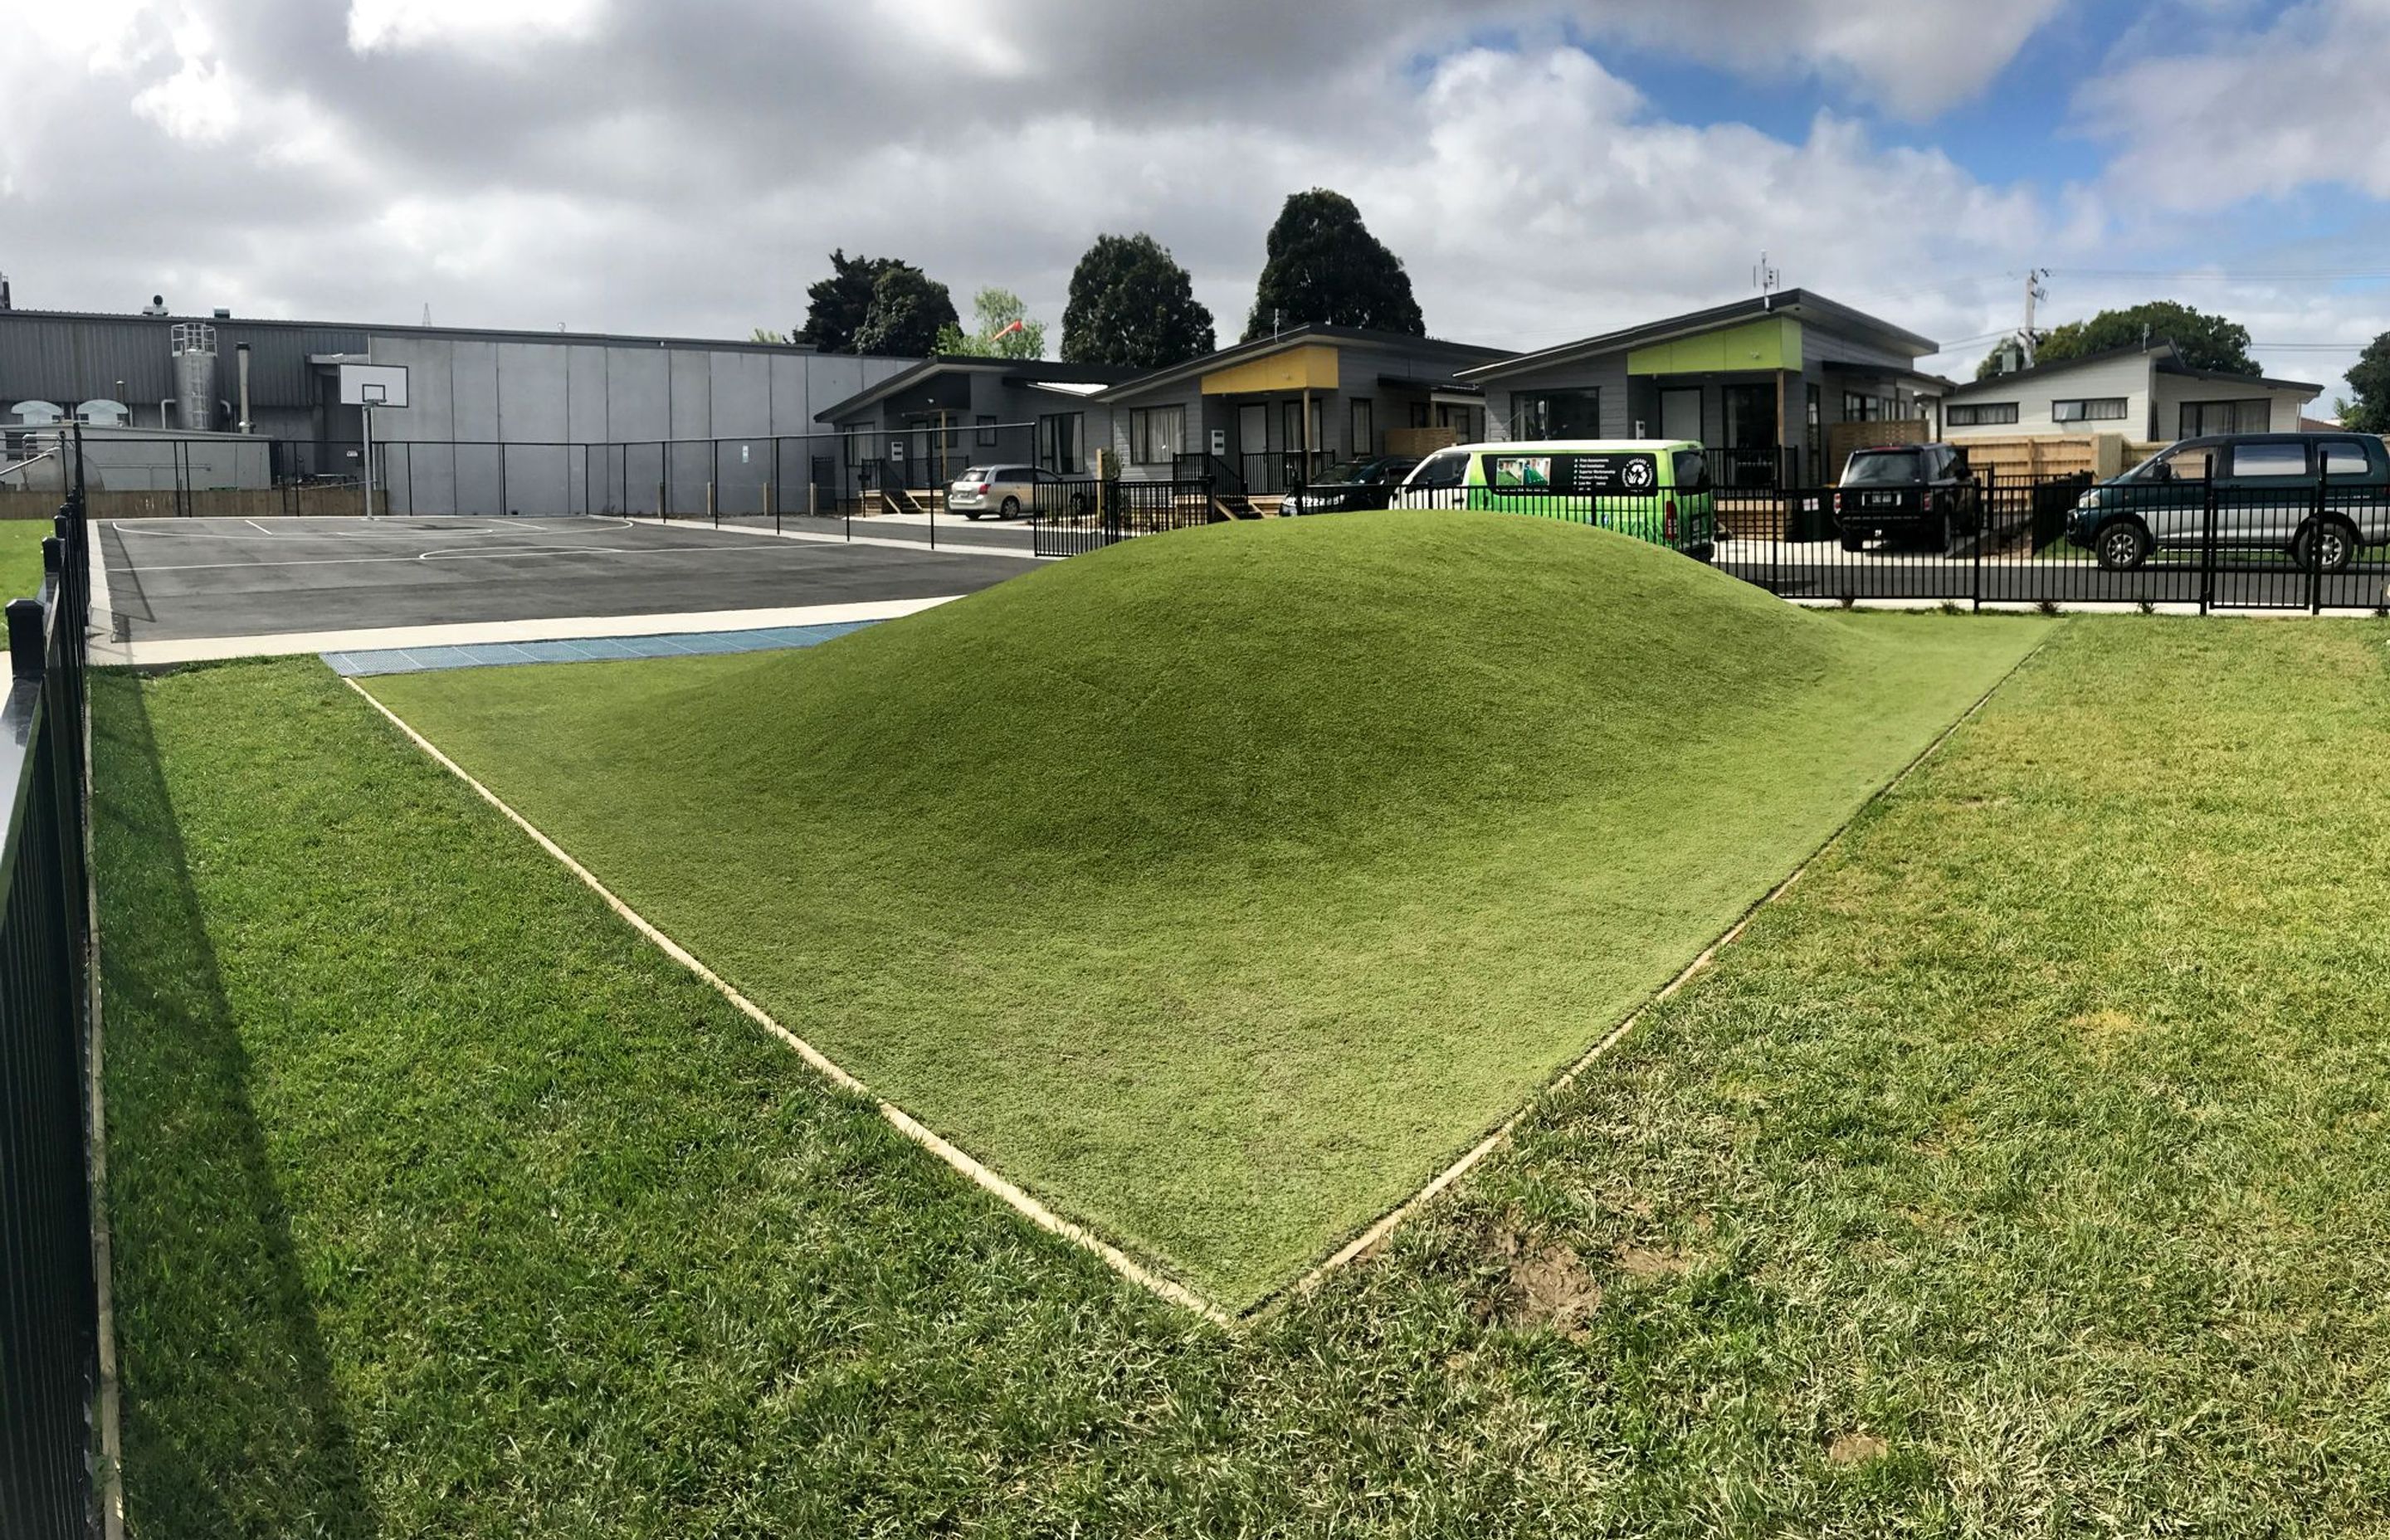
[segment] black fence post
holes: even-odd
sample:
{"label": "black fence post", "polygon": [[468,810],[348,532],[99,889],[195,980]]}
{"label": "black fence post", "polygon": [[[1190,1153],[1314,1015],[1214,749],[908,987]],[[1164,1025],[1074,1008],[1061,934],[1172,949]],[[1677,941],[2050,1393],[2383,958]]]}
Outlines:
{"label": "black fence post", "polygon": [[1993,472],[1985,471],[1979,486],[1973,531],[1972,591],[1972,609],[1980,613],[1983,601],[1983,559],[1984,548],[1995,513],[1997,480]]}
{"label": "black fence post", "polygon": [[2319,615],[2322,606],[2323,567],[2323,546],[2328,511],[2326,451],[2320,443],[2312,448],[2317,459],[2317,479],[2307,538],[2306,565],[2308,569],[2309,611],[2311,615]]}
{"label": "black fence post", "polygon": [[2203,482],[2203,530],[2201,565],[2202,571],[2200,613],[2204,618],[2211,613],[2215,600],[2216,572],[2217,496],[2214,480],[2211,473]]}

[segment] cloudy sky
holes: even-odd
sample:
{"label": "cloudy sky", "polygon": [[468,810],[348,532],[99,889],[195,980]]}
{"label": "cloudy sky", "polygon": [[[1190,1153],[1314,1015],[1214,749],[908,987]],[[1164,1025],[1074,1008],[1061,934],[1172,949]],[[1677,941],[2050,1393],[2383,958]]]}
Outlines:
{"label": "cloudy sky", "polygon": [[2358,345],[2390,326],[2390,0],[79,0],[7,6],[11,84],[0,103],[0,262],[22,307],[130,310],[161,289],[176,308],[309,318],[520,327],[735,336],[796,324],[830,247],[914,260],[957,293],[1001,284],[1058,324],[1072,263],[1097,233],[1150,230],[1189,265],[1227,337],[1242,327],[1268,225],[1286,193],[1319,184],[1344,191],[1408,265],[1434,334],[1532,347],[1746,294],[1762,248],[1788,284],[1814,289],[1951,343],[1936,367],[1962,370],[2020,318],[2026,270],[2048,267],[2049,320],[2158,296],[2228,313],[2250,327],[2268,372],[2339,386]]}

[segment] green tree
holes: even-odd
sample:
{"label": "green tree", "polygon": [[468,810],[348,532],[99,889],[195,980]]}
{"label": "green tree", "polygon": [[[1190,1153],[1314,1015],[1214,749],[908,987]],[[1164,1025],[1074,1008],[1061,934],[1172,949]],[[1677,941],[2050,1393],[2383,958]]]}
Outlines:
{"label": "green tree", "polygon": [[868,319],[876,283],[883,272],[903,264],[894,259],[861,257],[848,258],[841,248],[830,254],[833,275],[808,287],[809,308],[804,327],[795,335],[797,342],[809,343],[824,353],[843,353],[855,352],[854,339]]}
{"label": "green tree", "polygon": [[1369,328],[1424,337],[1424,322],[1401,260],[1369,234],[1354,202],[1330,189],[1316,188],[1289,196],[1266,239],[1266,259],[1245,334],[1245,341],[1266,337],[1280,327],[1322,324]]}
{"label": "green tree", "polygon": [[2124,347],[2173,342],[2182,362],[2194,368],[2253,376],[2261,372],[2247,352],[2251,340],[2246,328],[2222,316],[2208,314],[2175,302],[2158,301],[2097,314],[2088,321],[2064,324],[2050,330],[2037,350],[2037,363],[2057,362]]}
{"label": "green tree", "polygon": [[898,263],[883,271],[874,284],[871,304],[865,322],[854,334],[852,351],[865,355],[926,356],[935,351],[942,330],[959,322],[947,288],[909,264]]}
{"label": "green tree", "polygon": [[1011,291],[993,287],[981,289],[973,298],[975,330],[966,333],[957,323],[942,328],[935,341],[935,351],[941,354],[1039,360],[1045,356],[1045,324],[1028,318],[1023,302]]}
{"label": "green tree", "polygon": [[1158,369],[1214,352],[1216,342],[1213,314],[1193,297],[1190,274],[1151,235],[1099,236],[1080,259],[1072,276],[1062,323],[1061,359],[1069,363]]}
{"label": "green tree", "polygon": [[2347,371],[2346,379],[2354,399],[2336,403],[2342,426],[2362,432],[2390,435],[2390,331],[2377,336],[2362,352],[2357,364]]}

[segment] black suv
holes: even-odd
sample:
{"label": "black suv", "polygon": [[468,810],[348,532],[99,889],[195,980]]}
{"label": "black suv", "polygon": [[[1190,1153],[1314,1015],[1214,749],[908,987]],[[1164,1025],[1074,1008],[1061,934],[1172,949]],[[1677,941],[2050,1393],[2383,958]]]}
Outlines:
{"label": "black suv", "polygon": [[1326,467],[1309,485],[1288,494],[1282,510],[1292,515],[1387,508],[1390,498],[1419,462],[1415,457],[1381,456]]}
{"label": "black suv", "polygon": [[1870,539],[1921,543],[1947,553],[1957,537],[1981,528],[1981,489],[1961,448],[1946,443],[1861,448],[1850,456],[1834,496],[1835,520],[1843,550],[1857,553]]}

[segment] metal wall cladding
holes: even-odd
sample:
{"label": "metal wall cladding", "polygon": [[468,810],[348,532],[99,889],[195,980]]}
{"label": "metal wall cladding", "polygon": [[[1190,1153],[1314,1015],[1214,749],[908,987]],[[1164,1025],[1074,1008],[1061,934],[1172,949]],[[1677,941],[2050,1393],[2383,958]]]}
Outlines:
{"label": "metal wall cladding", "polygon": [[[12,310],[0,313],[0,404],[34,397],[68,405],[97,397],[121,398],[131,404],[155,404],[178,393],[168,335],[174,317],[55,315]],[[366,332],[343,328],[258,324],[233,319],[213,321],[219,348],[218,395],[232,391],[234,352],[242,341],[251,345],[251,398],[255,408],[306,408],[315,401],[308,359],[311,354],[365,351]]]}

